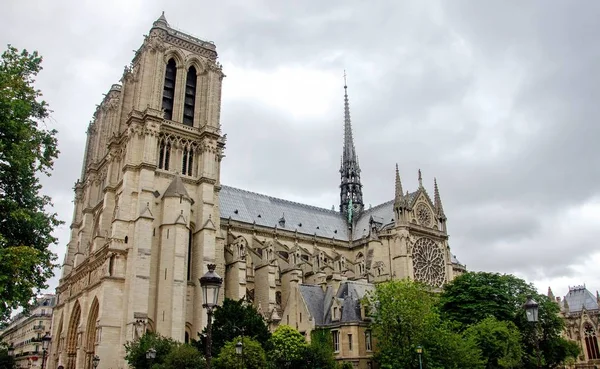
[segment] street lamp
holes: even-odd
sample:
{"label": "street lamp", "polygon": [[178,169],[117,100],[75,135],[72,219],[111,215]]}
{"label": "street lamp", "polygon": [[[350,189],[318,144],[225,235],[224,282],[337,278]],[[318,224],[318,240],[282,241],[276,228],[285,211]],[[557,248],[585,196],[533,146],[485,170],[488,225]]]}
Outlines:
{"label": "street lamp", "polygon": [[151,348],[147,350],[146,355],[146,359],[148,359],[150,363],[149,368],[151,368],[153,364],[153,362],[156,357],[156,350],[153,348]]}
{"label": "street lamp", "polygon": [[95,368],[99,365],[100,359],[98,355],[95,355],[92,360],[93,367]]}
{"label": "street lamp", "polygon": [[208,369],[211,369],[211,355],[212,333],[212,319],[213,311],[217,305],[219,291],[222,284],[222,278],[215,272],[216,264],[208,264],[209,271],[199,279],[203,294],[203,300],[204,302],[203,307],[207,309],[207,314],[208,318],[207,323],[206,359]]}
{"label": "street lamp", "polygon": [[243,361],[243,344],[241,340],[236,343],[235,348],[236,354],[240,356],[242,359],[241,364],[241,368],[243,369],[244,366]]}
{"label": "street lamp", "polygon": [[51,340],[51,337],[48,331],[41,339],[42,341],[42,351],[43,349],[42,356],[42,360],[41,369],[45,369],[45,361]]}
{"label": "street lamp", "polygon": [[417,354],[418,352],[419,360],[419,368],[422,369],[422,353],[423,351],[422,346],[418,345],[416,349]]}
{"label": "street lamp", "polygon": [[538,329],[539,327],[539,315],[538,317],[539,309],[539,304],[534,300],[533,300],[532,296],[528,296],[526,302],[523,306],[526,313],[527,321],[530,323],[534,324],[534,331],[536,347],[537,355],[537,368],[541,368],[541,359],[539,345]]}

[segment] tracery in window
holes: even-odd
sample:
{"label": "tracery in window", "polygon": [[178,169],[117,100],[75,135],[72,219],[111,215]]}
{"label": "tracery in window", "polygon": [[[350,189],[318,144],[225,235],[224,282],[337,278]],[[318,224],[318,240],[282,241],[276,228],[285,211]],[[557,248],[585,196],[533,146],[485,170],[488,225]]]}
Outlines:
{"label": "tracery in window", "polygon": [[590,360],[600,359],[600,353],[598,345],[596,333],[593,327],[590,323],[586,323],[584,327],[585,339],[586,348],[589,361]]}
{"label": "tracery in window", "polygon": [[193,126],[194,115],[195,105],[196,89],[197,73],[195,67],[191,66],[187,73],[185,91],[184,111],[183,118],[183,123],[189,126]]}
{"label": "tracery in window", "polygon": [[182,160],[182,174],[185,175],[192,176],[193,174],[193,165],[194,153],[194,149],[190,149],[184,148]]}
{"label": "tracery in window", "polygon": [[435,287],[441,287],[445,280],[445,264],[443,255],[440,249],[434,241],[428,238],[424,237],[417,240],[413,249],[413,260],[414,276],[415,280],[422,282]]}
{"label": "tracery in window", "polygon": [[159,150],[159,157],[158,168],[160,169],[169,170],[169,166],[171,147],[170,143],[165,143],[165,139],[160,141]]}
{"label": "tracery in window", "polygon": [[175,60],[172,57],[168,62],[166,66],[163,93],[162,109],[164,110],[164,119],[171,120],[173,116],[173,107],[176,77],[177,68]]}

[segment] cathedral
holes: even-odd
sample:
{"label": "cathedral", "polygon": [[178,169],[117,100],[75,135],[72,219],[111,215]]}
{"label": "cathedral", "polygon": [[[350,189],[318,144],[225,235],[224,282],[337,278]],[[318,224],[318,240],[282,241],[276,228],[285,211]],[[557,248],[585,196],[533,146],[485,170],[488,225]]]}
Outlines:
{"label": "cathedral", "polygon": [[[433,197],[426,191],[420,172],[418,189],[405,192],[398,169],[390,172],[390,201],[365,209],[360,167],[352,133],[348,87],[344,86],[344,114],[339,209],[333,210],[293,202],[221,184],[220,180],[221,164],[225,156],[226,138],[220,123],[221,92],[224,75],[214,44],[172,28],[163,15],[156,20],[118,84],[113,85],[96,110],[87,130],[87,140],[81,175],[74,187],[74,212],[53,317],[49,368],[91,368],[94,355],[101,357],[99,368],[126,368],[124,344],[151,330],[183,342],[195,339],[207,322],[199,280],[208,270],[207,264],[216,264],[216,272],[224,278],[220,298],[245,299],[256,306],[272,328],[294,320],[302,322],[302,312],[291,307],[300,290],[318,298],[330,286],[337,286],[342,296],[366,290],[366,285],[392,279],[412,278],[438,288],[465,270],[449,248],[446,217],[437,183],[433,182]],[[344,303],[341,297],[333,302]]]}

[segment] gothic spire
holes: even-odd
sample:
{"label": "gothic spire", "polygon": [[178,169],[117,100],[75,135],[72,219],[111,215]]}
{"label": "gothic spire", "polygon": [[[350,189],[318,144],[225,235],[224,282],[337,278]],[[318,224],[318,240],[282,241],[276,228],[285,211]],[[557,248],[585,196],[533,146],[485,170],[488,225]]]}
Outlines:
{"label": "gothic spire", "polygon": [[351,161],[356,163],[358,169],[358,160],[356,155],[354,143],[352,130],[350,113],[349,102],[347,91],[346,74],[344,70],[344,73],[344,134],[343,162],[344,163]]}
{"label": "gothic spire", "polygon": [[441,196],[440,196],[436,178],[434,176],[434,204],[437,216],[445,220],[445,216],[442,203],[441,200]]}
{"label": "gothic spire", "polygon": [[400,177],[398,166],[398,164],[396,164],[395,179],[395,196],[396,200],[402,199],[404,195],[403,194],[403,190]]}
{"label": "gothic spire", "polygon": [[422,174],[420,168],[418,171],[418,177],[419,187],[423,188],[421,187],[423,187],[422,180]]}
{"label": "gothic spire", "polygon": [[362,192],[362,185],[360,179],[360,169],[355,149],[353,138],[350,114],[349,102],[347,90],[346,75],[344,70],[344,137],[342,159],[340,170],[341,177],[340,192],[340,212],[348,217],[348,222],[351,223],[353,218],[358,218],[364,207]]}

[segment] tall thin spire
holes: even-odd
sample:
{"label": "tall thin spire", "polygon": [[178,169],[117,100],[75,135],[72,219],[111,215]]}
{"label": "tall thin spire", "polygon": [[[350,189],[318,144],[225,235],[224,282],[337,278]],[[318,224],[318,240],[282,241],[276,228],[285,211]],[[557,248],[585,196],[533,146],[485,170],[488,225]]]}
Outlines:
{"label": "tall thin spire", "polygon": [[351,161],[356,161],[356,165],[358,165],[353,138],[349,102],[347,90],[347,78],[345,70],[344,73],[344,143],[343,160],[344,162]]}
{"label": "tall thin spire", "polygon": [[422,180],[422,174],[420,168],[418,171],[418,179],[419,187],[423,187]]}
{"label": "tall thin spire", "polygon": [[434,204],[436,212],[436,215],[440,218],[444,220],[446,219],[443,208],[436,178],[434,176]]}
{"label": "tall thin spire", "polygon": [[[346,73],[344,70],[344,137],[342,159],[340,171],[341,176],[340,193],[340,212],[348,217],[349,223],[352,223],[352,218],[357,218],[364,208],[362,192],[362,185],[360,179],[360,168],[354,144],[352,131],[349,102],[347,88],[347,82]],[[348,209],[351,205],[352,210]]]}
{"label": "tall thin spire", "polygon": [[404,195],[399,172],[398,165],[399,164],[396,164],[395,177],[395,199],[397,200],[402,199]]}

